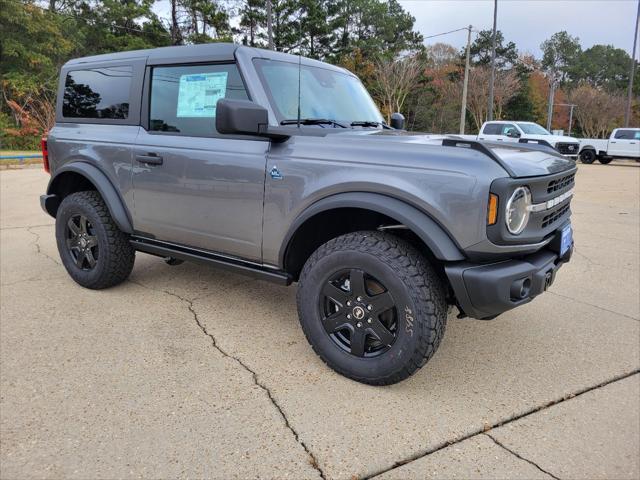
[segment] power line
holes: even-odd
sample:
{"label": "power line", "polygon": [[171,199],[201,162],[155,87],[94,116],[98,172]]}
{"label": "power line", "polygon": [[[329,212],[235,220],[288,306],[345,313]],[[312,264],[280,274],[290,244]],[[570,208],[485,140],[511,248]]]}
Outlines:
{"label": "power line", "polygon": [[428,39],[437,37],[453,33],[465,30],[468,30],[468,27],[464,27],[462,28],[461,28],[445,32],[423,37],[425,40]]}

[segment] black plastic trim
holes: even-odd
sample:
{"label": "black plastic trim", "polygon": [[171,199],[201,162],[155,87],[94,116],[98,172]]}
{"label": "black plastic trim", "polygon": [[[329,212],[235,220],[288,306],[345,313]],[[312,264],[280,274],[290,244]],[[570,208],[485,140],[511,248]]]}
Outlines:
{"label": "black plastic trim", "polygon": [[170,257],[182,260],[194,262],[212,266],[262,279],[283,285],[289,285],[292,281],[292,277],[285,272],[278,270],[270,269],[261,265],[233,257],[229,257],[218,253],[159,241],[154,239],[135,236],[130,241],[131,245],[137,250],[143,252],[162,257]]}
{"label": "black plastic trim", "polygon": [[466,259],[460,249],[445,230],[435,221],[425,213],[410,205],[400,200],[380,194],[365,192],[351,192],[330,196],[318,201],[304,210],[291,226],[284,239],[279,255],[279,265],[283,265],[289,245],[296,231],[309,219],[315,215],[324,211],[342,208],[360,208],[370,210],[391,217],[411,230],[430,248],[436,258],[445,261],[458,261]]}
{"label": "black plastic trim", "polygon": [[[96,167],[86,162],[75,161],[67,164],[55,171],[55,175],[50,180],[47,190],[47,195],[60,195],[57,184],[62,175],[67,172],[72,172],[77,173],[83,176],[93,184],[105,202],[113,219],[118,227],[125,233],[133,233],[132,223],[128,212],[123,201],[115,188],[105,174]],[[57,210],[57,206],[55,210],[51,215],[55,217]]]}

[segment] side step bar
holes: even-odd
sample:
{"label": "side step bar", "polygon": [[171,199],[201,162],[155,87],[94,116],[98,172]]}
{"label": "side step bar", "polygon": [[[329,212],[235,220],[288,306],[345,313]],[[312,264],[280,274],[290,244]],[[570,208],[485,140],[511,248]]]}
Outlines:
{"label": "side step bar", "polygon": [[288,273],[278,270],[270,269],[261,265],[226,256],[208,251],[196,249],[180,245],[162,242],[156,240],[143,237],[132,237],[130,242],[135,250],[162,257],[170,257],[186,261],[199,263],[227,270],[283,285],[290,285],[292,282],[292,278]]}

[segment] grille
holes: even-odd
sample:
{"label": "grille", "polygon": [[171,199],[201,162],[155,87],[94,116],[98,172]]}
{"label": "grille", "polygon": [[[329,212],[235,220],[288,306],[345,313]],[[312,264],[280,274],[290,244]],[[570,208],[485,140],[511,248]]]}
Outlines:
{"label": "grille", "polygon": [[557,150],[562,154],[569,155],[577,155],[579,150],[579,144],[575,143],[560,143],[556,144],[556,146]]}
{"label": "grille", "polygon": [[552,193],[559,190],[563,189],[567,187],[573,186],[575,177],[575,173],[553,180],[549,183],[547,189],[547,193]]}
{"label": "grille", "polygon": [[542,223],[542,229],[552,224],[562,217],[566,213],[567,213],[570,207],[570,203],[568,203],[555,211],[549,214],[544,217]]}

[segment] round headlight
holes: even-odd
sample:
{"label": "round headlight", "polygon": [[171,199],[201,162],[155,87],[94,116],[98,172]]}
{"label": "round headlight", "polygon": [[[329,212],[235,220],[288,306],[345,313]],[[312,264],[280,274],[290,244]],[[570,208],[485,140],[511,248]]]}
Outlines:
{"label": "round headlight", "polygon": [[507,227],[510,233],[517,235],[521,233],[526,227],[529,220],[531,201],[531,195],[529,189],[523,186],[516,189],[508,200],[506,207],[506,214],[505,218]]}

